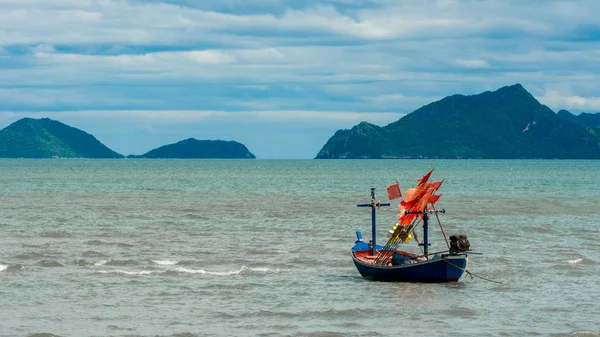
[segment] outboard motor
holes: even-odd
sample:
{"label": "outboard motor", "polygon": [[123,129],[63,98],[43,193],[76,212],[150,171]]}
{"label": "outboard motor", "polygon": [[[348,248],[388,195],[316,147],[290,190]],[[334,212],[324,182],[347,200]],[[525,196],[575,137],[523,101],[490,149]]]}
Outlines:
{"label": "outboard motor", "polygon": [[458,253],[465,252],[470,250],[470,244],[466,234],[456,234],[458,235],[454,235],[450,236],[450,255],[457,255]]}

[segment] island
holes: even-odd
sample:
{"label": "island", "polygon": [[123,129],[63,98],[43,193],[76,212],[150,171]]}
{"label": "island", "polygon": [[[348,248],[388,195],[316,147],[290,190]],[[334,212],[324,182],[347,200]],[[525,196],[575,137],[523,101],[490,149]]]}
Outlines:
{"label": "island", "polygon": [[189,138],[173,144],[168,144],[152,150],[142,155],[131,155],[127,158],[162,158],[185,159],[197,158],[214,159],[256,159],[255,155],[250,152],[246,146],[235,141],[211,140],[198,140],[194,138]]}
{"label": "island", "polygon": [[424,106],[388,125],[383,127],[363,122],[350,129],[339,130],[329,139],[316,156],[316,159],[371,159],[394,158],[445,158],[524,159],[538,158],[551,159],[600,159],[600,138],[596,132],[598,123],[593,126],[584,124],[581,120],[595,122],[597,117],[583,116],[569,119],[564,112],[559,116],[548,107],[539,103],[521,84],[502,87],[494,92],[488,91],[475,95],[453,95]]}
{"label": "island", "polygon": [[23,118],[0,130],[0,158],[123,158],[124,156],[110,149],[100,142],[93,136],[81,130],[48,118],[35,119],[31,118]]}

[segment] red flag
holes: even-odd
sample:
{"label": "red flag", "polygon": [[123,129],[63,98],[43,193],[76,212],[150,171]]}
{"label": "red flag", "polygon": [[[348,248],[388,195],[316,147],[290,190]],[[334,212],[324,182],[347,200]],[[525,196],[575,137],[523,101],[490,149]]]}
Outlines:
{"label": "red flag", "polygon": [[417,180],[418,184],[417,188],[423,186],[428,180],[433,171],[433,167],[430,171],[421,178]]}
{"label": "red flag", "polygon": [[439,195],[431,195],[431,197],[429,201],[429,203],[433,205],[434,204],[438,201],[441,196],[441,194]]}
{"label": "red flag", "polygon": [[429,193],[427,193],[420,199],[416,207],[416,210],[419,211],[425,211],[426,209],[426,207],[430,200],[431,196],[431,194]]}
{"label": "red flag", "polygon": [[397,181],[396,182],[396,183],[391,185],[387,187],[388,199],[391,200],[402,197],[402,193],[401,192],[400,187]]}
{"label": "red flag", "polygon": [[429,188],[435,190],[433,191],[438,190],[444,181],[444,180],[441,181],[428,183],[427,186]]}

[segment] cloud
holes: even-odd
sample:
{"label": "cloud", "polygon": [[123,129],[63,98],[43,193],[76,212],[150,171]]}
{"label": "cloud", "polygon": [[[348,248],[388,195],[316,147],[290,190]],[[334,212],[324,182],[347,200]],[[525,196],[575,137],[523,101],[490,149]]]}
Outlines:
{"label": "cloud", "polygon": [[486,60],[468,59],[459,59],[455,61],[455,64],[461,67],[475,69],[489,68],[490,66]]}
{"label": "cloud", "polygon": [[[260,123],[278,127],[282,136],[287,134],[292,139],[301,139],[302,135],[293,133],[345,128],[362,119],[383,125],[430,102],[452,94],[474,94],[518,82],[549,106],[597,112],[597,89],[600,85],[600,32],[596,15],[600,10],[600,2],[593,0],[486,0],[209,0],[203,1],[181,0],[0,0],[0,31],[11,33],[0,35],[0,120],[8,121],[29,114],[52,114],[58,119],[65,118],[101,131],[85,120],[106,123],[120,120],[156,135],[164,134],[167,126],[187,134],[186,123],[215,136],[220,132],[228,135],[260,139]],[[311,137],[320,141],[328,139],[324,133]],[[212,122],[210,131],[199,124]],[[243,128],[252,122],[255,131]]]}
{"label": "cloud", "polygon": [[569,110],[573,112],[584,111],[589,111],[600,112],[600,97],[583,97],[575,95],[565,95],[553,90],[547,90],[543,96],[538,96],[537,99],[557,111],[561,109]]}
{"label": "cloud", "polygon": [[134,120],[145,125],[184,124],[203,121],[218,120],[241,121],[255,123],[309,122],[316,125],[326,122],[342,122],[347,125],[365,120],[377,124],[386,124],[400,119],[405,114],[390,112],[353,112],[301,110],[293,111],[286,110],[270,111],[235,111],[189,110],[75,110],[71,111],[46,111],[24,112],[3,112],[3,120],[13,120],[18,117],[25,116],[36,118],[51,118],[60,120],[71,119],[84,119],[89,120],[123,122]]}

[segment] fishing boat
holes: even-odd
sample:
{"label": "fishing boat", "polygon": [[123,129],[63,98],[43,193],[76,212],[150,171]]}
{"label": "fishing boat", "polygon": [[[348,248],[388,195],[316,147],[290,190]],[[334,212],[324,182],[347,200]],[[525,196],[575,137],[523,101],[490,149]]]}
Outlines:
{"label": "fishing boat", "polygon": [[[436,182],[428,182],[433,169],[417,180],[418,184],[415,188],[408,189],[405,196],[398,205],[398,221],[388,233],[389,238],[385,245],[377,245],[376,236],[376,211],[383,206],[390,206],[390,203],[382,203],[375,200],[375,188],[371,188],[371,203],[356,205],[360,207],[371,207],[372,231],[372,240],[365,242],[360,231],[356,231],[357,239],[351,251],[353,261],[360,274],[366,279],[381,281],[404,282],[457,282],[466,270],[468,262],[468,253],[470,249],[470,244],[466,235],[462,234],[450,236],[449,240],[440,221],[440,215],[445,214],[445,209],[436,210],[435,205],[442,194],[436,194],[444,180]],[[432,217],[438,223],[447,246],[446,250],[430,253],[429,228]],[[392,200],[403,197],[397,181],[387,188],[388,198]],[[404,246],[414,238],[421,251],[417,254],[411,253],[398,249]],[[422,226],[422,240],[419,241],[418,228]]]}

